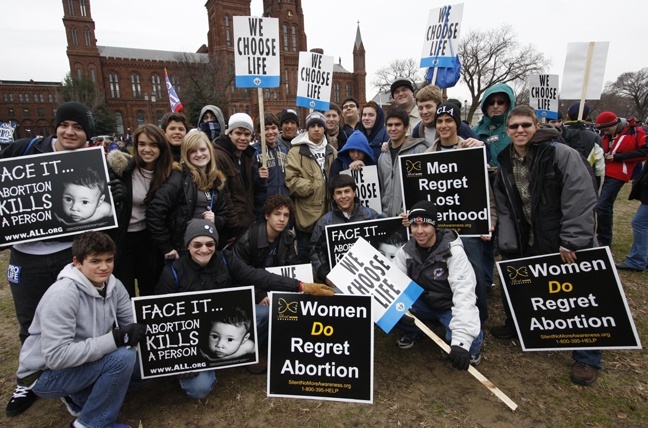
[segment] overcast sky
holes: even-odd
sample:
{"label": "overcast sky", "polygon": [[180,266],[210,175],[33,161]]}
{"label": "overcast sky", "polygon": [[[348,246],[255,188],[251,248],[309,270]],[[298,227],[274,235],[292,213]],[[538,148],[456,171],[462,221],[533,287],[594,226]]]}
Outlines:
{"label": "overcast sky", "polygon": [[[604,82],[614,81],[623,72],[636,71],[648,65],[648,58],[643,50],[645,21],[648,16],[648,1],[620,0],[613,3],[581,0],[532,2],[517,0],[465,0],[461,30],[463,35],[473,29],[488,29],[510,24],[522,45],[532,45],[548,57],[552,64],[547,73],[562,75],[567,42],[610,41]],[[452,3],[417,0],[388,1],[302,0],[309,49],[321,47],[325,53],[341,59],[344,67],[352,72],[353,66],[352,52],[358,20],[366,52],[367,82],[367,97],[371,98],[375,92],[371,84],[375,71],[395,59],[420,58],[429,9]],[[99,45],[194,52],[207,41],[208,23],[204,0],[185,0],[181,2],[166,2],[150,0],[89,0]],[[63,23],[63,2],[59,0],[4,0],[4,17],[0,32],[0,80],[61,81],[70,69],[66,54],[66,41]],[[464,98],[468,91],[459,87],[448,90],[451,97]],[[262,0],[252,0],[252,15],[261,16]]]}

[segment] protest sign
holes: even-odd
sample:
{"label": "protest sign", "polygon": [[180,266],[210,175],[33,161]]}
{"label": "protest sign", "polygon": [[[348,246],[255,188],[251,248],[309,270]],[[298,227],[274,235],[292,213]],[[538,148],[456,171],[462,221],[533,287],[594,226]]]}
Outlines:
{"label": "protest sign", "polygon": [[463,4],[457,4],[455,5],[448,5],[430,10],[426,28],[424,41],[420,64],[420,68],[427,67],[453,67],[452,58],[456,56],[458,52],[458,42],[463,12]]}
{"label": "protest sign", "polygon": [[559,75],[537,74],[528,76],[528,85],[530,93],[530,106],[534,108],[539,118],[554,119],[558,118],[559,101],[558,96],[558,87]]}
{"label": "protest sign", "polygon": [[297,100],[296,101],[297,106],[304,107],[311,109],[325,111],[329,109],[333,70],[334,58],[328,55],[324,55],[314,52],[299,52]]}
{"label": "protest sign", "polygon": [[279,25],[277,18],[264,18],[245,16],[233,16],[234,34],[235,70],[236,88],[270,88],[279,87],[280,79]]}
{"label": "protest sign", "polygon": [[308,264],[291,265],[287,266],[270,267],[264,268],[269,272],[286,277],[296,279],[302,282],[309,283],[313,283],[313,270],[312,266],[309,262]]}
{"label": "protest sign", "polygon": [[497,262],[497,267],[515,323],[523,350],[530,351],[563,350],[640,349],[641,345],[609,248],[605,247],[576,251],[577,261],[571,264],[563,263],[559,254],[555,254]]}
{"label": "protest sign", "polygon": [[600,99],[601,94],[604,82],[604,74],[606,65],[609,42],[586,42],[584,43],[568,43],[567,47],[567,51],[562,80],[562,85],[560,93],[560,98],[565,99],[576,99],[584,102],[585,99],[596,100]]}
{"label": "protest sign", "polygon": [[132,303],[136,322],[146,325],[146,337],[139,345],[140,370],[142,378],[166,376],[188,372],[209,370],[251,364],[257,362],[258,339],[255,321],[254,286],[241,287],[195,292],[189,292],[133,298]]}
{"label": "protest sign", "polygon": [[101,147],[48,153],[2,159],[0,165],[0,247],[9,245],[77,234],[89,230],[102,230],[117,227],[117,221],[111,195],[107,185],[108,179],[107,168],[104,153]]}
{"label": "protest sign", "polygon": [[403,205],[407,211],[416,203],[422,200],[427,200],[436,204],[438,212],[438,228],[455,229],[461,236],[472,237],[489,234],[491,225],[490,210],[490,188],[484,147],[475,147],[456,150],[450,150],[410,155],[404,155],[399,157],[402,180]]}
{"label": "protest sign", "polygon": [[14,140],[13,136],[17,123],[13,121],[4,122],[0,121],[0,145],[6,145],[12,143]]}
{"label": "protest sign", "polygon": [[403,226],[401,217],[392,217],[330,225],[325,226],[329,265],[331,270],[355,243],[358,238],[362,237],[389,260],[393,259],[397,250],[407,241],[407,232],[405,227]]}
{"label": "protest sign", "polygon": [[373,320],[384,332],[389,333],[394,326],[409,309],[423,291],[421,287],[409,278],[367,241],[360,237],[354,245],[332,270],[326,278],[346,294],[359,295],[372,295]]}
{"label": "protest sign", "polygon": [[377,167],[378,166],[373,165],[369,166],[365,166],[358,171],[349,169],[341,171],[340,173],[353,176],[357,187],[357,196],[363,206],[371,208],[378,212],[382,212],[381,197]]}
{"label": "protest sign", "polygon": [[370,296],[350,296],[338,295],[331,297],[313,296],[295,293],[271,293],[269,331],[268,387],[267,395],[272,396],[373,403],[373,336],[372,305]]}

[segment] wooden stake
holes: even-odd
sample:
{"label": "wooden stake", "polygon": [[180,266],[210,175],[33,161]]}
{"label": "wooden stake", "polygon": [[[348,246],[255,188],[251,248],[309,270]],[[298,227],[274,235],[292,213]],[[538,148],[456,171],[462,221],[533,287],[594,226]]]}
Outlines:
{"label": "wooden stake", "polygon": [[260,129],[260,134],[262,146],[262,154],[261,158],[263,167],[267,167],[267,150],[265,134],[264,102],[263,95],[263,89],[259,87],[257,88],[258,94],[259,111]]}
{"label": "wooden stake", "polygon": [[[478,380],[513,411],[515,411],[518,406],[513,401],[491,382],[477,370],[474,366],[470,365],[468,371],[470,374]],[[407,315],[414,319],[415,325],[420,329],[448,354],[450,353],[450,346],[430,329],[421,321],[408,311]]]}
{"label": "wooden stake", "polygon": [[575,120],[584,120],[583,115],[585,102],[589,81],[591,71],[591,67],[593,55],[595,44],[595,42],[590,42],[588,47],[588,51],[585,70],[583,80],[583,85],[581,94],[581,98],[579,107],[578,118]]}

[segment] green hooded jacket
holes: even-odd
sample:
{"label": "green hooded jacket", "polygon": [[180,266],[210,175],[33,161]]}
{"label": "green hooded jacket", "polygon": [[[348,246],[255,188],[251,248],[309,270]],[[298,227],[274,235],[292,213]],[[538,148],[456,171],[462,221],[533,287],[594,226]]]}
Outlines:
{"label": "green hooded jacket", "polygon": [[[490,166],[497,166],[497,156],[503,149],[509,145],[511,141],[506,131],[506,118],[511,109],[515,107],[515,96],[512,88],[508,84],[498,83],[487,89],[484,93],[481,100],[481,109],[484,115],[478,124],[473,129],[480,140],[485,142],[490,151],[491,157]],[[508,110],[504,114],[494,116],[490,119],[486,114],[485,100],[491,95],[496,93],[502,93],[510,99]]]}

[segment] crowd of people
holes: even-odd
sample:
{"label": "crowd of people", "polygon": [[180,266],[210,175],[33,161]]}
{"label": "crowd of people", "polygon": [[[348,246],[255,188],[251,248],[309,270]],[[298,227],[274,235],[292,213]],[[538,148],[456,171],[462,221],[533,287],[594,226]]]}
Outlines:
{"label": "crowd of people", "polygon": [[[625,260],[616,264],[619,269],[642,271],[648,266],[648,176],[641,164],[648,154],[645,130],[632,119],[620,118],[610,111],[598,114],[595,133],[584,124],[590,107],[571,105],[565,119],[542,125],[532,107],[516,105],[512,88],[498,83],[484,93],[480,106],[484,116],[473,129],[461,120],[461,103],[453,99],[443,100],[441,89],[431,84],[419,89],[407,78],[397,78],[390,87],[394,105],[387,111],[372,101],[362,105],[353,98],[307,115],[302,132],[296,108],[286,108],[278,115],[264,114],[264,129],[246,113],[233,113],[226,122],[222,109],[209,104],[202,109],[195,130],[182,113],[166,113],[160,127],[148,123],[132,133],[132,153],[112,149],[107,155],[110,189],[119,226],[111,230],[13,245],[9,265],[18,273],[9,279],[23,344],[19,359],[18,384],[5,413],[12,417],[26,410],[38,396],[61,398],[74,418],[71,427],[114,426],[127,389],[139,383],[134,347],[144,336],[142,325],[135,323],[129,301],[130,297],[255,285],[257,338],[250,338],[248,320],[215,323],[214,331],[229,328],[237,339],[236,354],[267,346],[268,291],[291,291],[328,296],[339,290],[326,278],[330,270],[324,226],[399,215],[412,236],[390,256],[396,266],[425,289],[410,311],[422,321],[436,320],[444,326],[452,365],[461,370],[480,363],[487,314],[486,293],[493,284],[495,254],[505,260],[559,252],[564,263],[577,261],[576,250],[612,244],[613,207],[619,191],[630,179],[634,182],[630,197],[642,201],[632,222],[634,242]],[[403,202],[399,156],[485,146],[493,197],[490,208],[493,228],[488,236],[467,238],[437,225],[437,206],[422,200],[406,212]],[[56,134],[44,138],[20,140],[0,152],[0,159],[84,148],[94,133],[94,115],[85,105],[67,101],[56,110]],[[380,213],[361,205],[354,177],[339,172],[377,166],[382,205]],[[570,379],[579,385],[592,385],[601,366],[601,351],[574,351]],[[216,378],[213,369],[179,376],[180,385],[191,397],[204,398],[212,391]],[[305,283],[266,272],[266,267],[311,263],[316,283]],[[401,349],[411,348],[423,336],[420,330],[404,318],[397,326],[403,331],[396,342]],[[501,299],[507,318],[489,331],[495,338],[510,339],[517,335],[506,298]],[[264,360],[250,367],[251,372],[265,372]]]}

